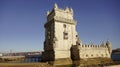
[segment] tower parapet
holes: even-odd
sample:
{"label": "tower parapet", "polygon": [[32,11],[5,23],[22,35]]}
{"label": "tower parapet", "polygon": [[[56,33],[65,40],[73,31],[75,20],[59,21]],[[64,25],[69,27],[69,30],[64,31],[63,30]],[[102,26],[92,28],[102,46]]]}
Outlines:
{"label": "tower parapet", "polygon": [[[80,47],[87,48],[108,48],[109,45],[110,48],[110,46],[109,44],[108,46],[104,44],[104,42],[102,42],[101,45],[91,44],[92,45],[88,44],[83,45]],[[107,42],[107,44],[108,44],[108,43]]]}
{"label": "tower parapet", "polygon": [[54,20],[58,21],[62,21],[60,22],[65,23],[76,24],[76,22],[73,18],[73,9],[71,8],[66,7],[65,9],[60,9],[56,3],[55,3],[54,7],[52,11],[47,11],[47,20],[48,22],[54,19]]}

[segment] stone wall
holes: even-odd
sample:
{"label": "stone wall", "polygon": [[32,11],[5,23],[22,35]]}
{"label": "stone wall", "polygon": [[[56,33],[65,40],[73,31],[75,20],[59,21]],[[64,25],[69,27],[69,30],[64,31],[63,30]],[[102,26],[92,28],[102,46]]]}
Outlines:
{"label": "stone wall", "polygon": [[109,55],[108,48],[106,47],[86,47],[82,46],[84,47],[79,47],[79,50],[80,58],[91,58],[102,57],[106,57],[110,58],[110,53]]}

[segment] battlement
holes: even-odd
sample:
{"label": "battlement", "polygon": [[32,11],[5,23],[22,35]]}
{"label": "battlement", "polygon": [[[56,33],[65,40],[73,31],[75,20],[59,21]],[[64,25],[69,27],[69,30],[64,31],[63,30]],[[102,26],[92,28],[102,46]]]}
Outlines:
{"label": "battlement", "polygon": [[[65,7],[67,8],[63,9],[59,8],[57,4],[55,3],[54,7],[52,11],[47,11],[47,21],[49,21],[53,19],[54,18],[55,20],[57,16],[58,19],[58,17],[64,19],[62,20],[66,20],[67,22],[67,20],[71,21],[75,21],[73,19],[73,9],[71,8]],[[60,20],[61,20],[61,19],[60,18]]]}
{"label": "battlement", "polygon": [[73,15],[73,9],[71,8],[66,7],[65,9],[59,8],[57,4],[55,3],[54,7],[52,11],[47,11],[47,16],[49,16],[53,11],[53,10],[61,12],[66,13]]}
{"label": "battlement", "polygon": [[79,47],[88,48],[104,48],[111,47],[111,44],[109,40],[107,40],[106,45],[103,41],[100,45],[92,44],[94,43],[90,44],[82,44],[81,40],[77,37],[77,44]]}
{"label": "battlement", "polygon": [[105,44],[104,46],[100,45],[90,45],[86,44],[81,46],[84,48],[107,48],[107,46]]}

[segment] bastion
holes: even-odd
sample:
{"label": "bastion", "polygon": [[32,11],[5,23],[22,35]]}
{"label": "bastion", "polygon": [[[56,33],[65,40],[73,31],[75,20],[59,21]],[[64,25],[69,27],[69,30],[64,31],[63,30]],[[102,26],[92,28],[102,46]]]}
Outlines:
{"label": "bastion", "polygon": [[48,62],[53,64],[56,65],[68,64],[72,64],[72,61],[77,60],[93,58],[110,58],[111,56],[112,49],[111,47],[111,43],[112,42],[108,41],[105,43],[103,42],[99,45],[91,44],[91,45],[86,44],[82,44],[82,42],[80,38],[79,39],[78,34],[76,30],[77,21],[72,17],[74,16],[73,9],[71,8],[65,7],[67,8],[63,9],[59,8],[57,4],[55,4],[53,9],[51,11],[47,11],[47,21],[44,25],[45,29],[45,35],[44,48],[44,52],[42,54],[42,61]]}

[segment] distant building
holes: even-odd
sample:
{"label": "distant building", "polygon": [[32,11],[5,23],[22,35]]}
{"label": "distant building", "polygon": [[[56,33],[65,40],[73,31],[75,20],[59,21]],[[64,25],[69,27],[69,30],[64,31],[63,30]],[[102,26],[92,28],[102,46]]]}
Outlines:
{"label": "distant building", "polygon": [[3,53],[4,56],[20,56],[33,55],[40,54],[41,56],[42,52],[43,51],[37,51],[35,52],[21,52],[9,53]]}
{"label": "distant building", "polygon": [[76,28],[77,22],[74,20],[73,15],[73,9],[71,8],[66,7],[66,9],[60,9],[57,5],[56,3],[52,11],[48,11],[47,14],[47,21],[44,26],[45,28],[45,37],[44,46],[44,50],[42,58],[43,61],[55,61],[61,59],[70,59],[75,60],[87,58],[96,58],[100,57],[105,58],[110,58],[112,50],[110,41],[105,42],[107,43],[103,43],[100,45],[93,45],[95,44],[89,45],[83,45],[82,42],[78,36],[78,34],[76,30]]}
{"label": "distant building", "polygon": [[41,55],[40,54],[37,54],[33,55],[26,55],[25,58],[25,62],[37,62],[41,61]]}
{"label": "distant building", "polygon": [[2,52],[1,54],[0,52],[0,56],[3,56]]}

